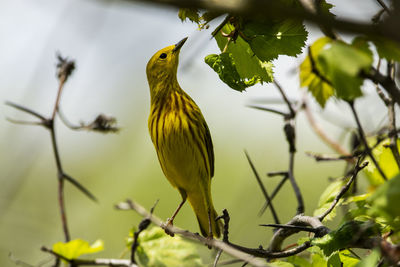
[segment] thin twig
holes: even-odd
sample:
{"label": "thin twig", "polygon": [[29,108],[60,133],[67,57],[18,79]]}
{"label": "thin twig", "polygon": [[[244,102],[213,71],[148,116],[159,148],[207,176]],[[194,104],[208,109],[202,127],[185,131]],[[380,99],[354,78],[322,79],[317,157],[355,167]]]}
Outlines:
{"label": "thin twig", "polygon": [[335,207],[344,194],[348,191],[350,187],[355,180],[359,171],[360,171],[368,165],[368,162],[364,162],[364,163],[360,165],[361,159],[361,157],[359,157],[355,165],[352,175],[348,181],[341,189],[337,195],[335,197],[331,205],[324,213],[317,217],[321,221],[325,220],[324,219]]}
{"label": "thin twig", "polygon": [[298,186],[293,174],[294,170],[294,164],[295,152],[290,152],[289,159],[289,179],[291,183],[297,199],[298,205],[296,214],[299,214],[304,213],[304,203],[302,195],[299,187]]}
{"label": "thin twig", "polygon": [[42,121],[46,121],[47,119],[42,115],[30,109],[15,103],[8,101],[6,101],[5,104],[6,105],[10,106],[14,108],[22,111],[29,114],[34,116],[41,120]]}
{"label": "thin twig", "polygon": [[221,266],[232,265],[230,264],[240,263],[244,261],[237,259],[232,259],[230,260],[220,261],[218,265]]}
{"label": "thin twig", "polygon": [[[138,238],[141,232],[148,228],[151,222],[148,216],[147,218],[142,219],[140,223],[139,222],[138,230],[134,232],[132,245],[131,248],[131,263],[133,264],[137,264],[136,260],[135,259],[135,255],[137,248],[139,245]],[[158,203],[159,200],[157,199],[155,203],[151,209],[150,210],[150,217],[153,213],[155,208]]]}
{"label": "thin twig", "polygon": [[28,121],[18,120],[6,117],[6,120],[10,122],[15,124],[26,125],[40,126],[44,126],[43,122],[42,121],[36,122],[32,121]]}
{"label": "thin twig", "polygon": [[249,156],[247,152],[245,150],[245,154],[251,168],[256,179],[265,198],[268,203],[270,203],[270,209],[275,222],[275,223],[280,224],[280,222],[277,214],[273,205],[272,204],[271,199],[268,194],[264,185],[256,169]]}
{"label": "thin twig", "polygon": [[269,177],[282,176],[286,177],[284,176],[288,176],[288,172],[286,171],[276,171],[272,172],[268,172],[267,175]]}
{"label": "thin twig", "polygon": [[315,154],[310,152],[306,152],[305,154],[313,158],[318,162],[319,161],[340,161],[342,160],[349,161],[350,159],[353,160],[358,156],[356,155],[350,155],[334,156],[322,154]]}
{"label": "thin twig", "polygon": [[[5,104],[36,117],[41,121],[34,123],[33,121],[31,124],[42,126],[49,130],[50,134],[53,151],[57,169],[58,189],[58,200],[61,217],[62,227],[64,234],[65,241],[70,241],[70,236],[69,229],[67,224],[67,220],[64,195],[64,181],[66,180],[75,186],[86,195],[93,200],[97,200],[89,191],[73,178],[65,173],[62,167],[61,160],[58,148],[55,127],[55,117],[59,108],[59,106],[63,89],[66,82],[72,73],[75,67],[74,61],[63,58],[58,53],[57,57],[58,61],[57,68],[57,75],[59,82],[57,94],[51,117],[47,118],[40,114],[30,109],[11,102],[6,102]],[[11,120],[11,122],[28,124],[26,122]],[[59,261],[56,261],[55,267],[59,265]]]}
{"label": "thin twig", "polygon": [[[319,236],[322,236],[326,234],[331,230],[324,226],[318,218],[314,217],[307,216],[299,214],[293,217],[286,225],[305,226],[309,226],[312,228],[319,229]],[[281,246],[285,239],[294,234],[300,231],[297,229],[287,229],[279,228],[274,234],[270,241],[269,250],[273,252],[281,252]]]}
{"label": "thin twig", "polygon": [[108,116],[101,114],[96,117],[93,122],[89,123],[86,124],[82,122],[78,125],[76,125],[70,122],[59,108],[57,112],[61,120],[64,124],[64,125],[73,130],[80,130],[95,131],[103,133],[115,133],[119,131],[121,129],[117,126],[115,126],[116,122],[116,120],[114,117]]}
{"label": "thin twig", "polygon": [[389,129],[390,145],[389,145],[394,158],[396,162],[399,169],[400,171],[400,157],[398,145],[397,146],[398,136],[396,130],[396,123],[395,106],[393,101],[390,101],[390,103],[388,107],[389,123]]}
{"label": "thin twig", "polygon": [[277,114],[282,116],[286,118],[290,116],[291,115],[284,112],[270,108],[264,107],[253,105],[248,105],[248,107],[260,110],[269,112]]}
{"label": "thin twig", "polygon": [[[320,138],[325,143],[336,152],[341,155],[344,156],[351,156],[350,152],[349,152],[342,146],[337,142],[330,137],[328,135],[323,129],[317,122],[314,117],[310,108],[306,94],[304,94],[303,97],[303,106],[305,113],[307,119],[311,127],[314,131]],[[346,161],[350,162],[354,163],[354,159],[349,159]]]}
{"label": "thin twig", "polygon": [[349,102],[351,109],[357,125],[357,129],[359,134],[359,137],[363,144],[365,148],[365,150],[369,157],[370,157],[376,168],[382,177],[386,182],[387,178],[380,166],[373,155],[371,149],[368,144],[364,131],[361,124],[357,113],[355,109],[354,104],[353,102]]}
{"label": "thin twig", "polygon": [[376,0],[381,6],[388,14],[391,14],[391,10],[390,9],[385,3],[383,0]]}
{"label": "thin twig", "polygon": [[269,206],[271,202],[280,190],[286,181],[288,180],[289,176],[287,172],[286,172],[285,176],[284,176],[271,194],[270,199],[270,201],[266,201],[263,206],[260,210],[258,214],[258,216],[261,216]]}
{"label": "thin twig", "polygon": [[282,96],[283,99],[286,103],[290,112],[290,118],[294,118],[296,114],[295,110],[291,102],[288,98],[285,92],[281,86],[275,78],[274,79],[274,84],[277,88]]}
{"label": "thin twig", "polygon": [[219,260],[222,254],[223,250],[219,249],[221,250],[218,250],[218,251],[215,258],[213,265],[213,267],[217,267],[218,263]]}
{"label": "thin twig", "polygon": [[272,224],[260,224],[260,226],[268,227],[281,228],[292,229],[296,230],[309,232],[314,233],[318,232],[318,230],[314,228],[302,226],[290,225]]}

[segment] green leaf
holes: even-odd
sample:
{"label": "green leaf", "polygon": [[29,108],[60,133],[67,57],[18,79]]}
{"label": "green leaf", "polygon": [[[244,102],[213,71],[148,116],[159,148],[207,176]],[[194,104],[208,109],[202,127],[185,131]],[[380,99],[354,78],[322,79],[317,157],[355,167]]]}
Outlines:
{"label": "green leaf", "polygon": [[201,267],[205,266],[202,262],[195,246],[191,243],[186,241],[179,236],[171,237],[165,234],[164,230],[158,227],[154,227],[144,231],[139,235],[139,246],[137,250],[138,258],[142,266],[149,267],[158,267],[181,266]]}
{"label": "green leaf", "polygon": [[273,267],[294,267],[294,265],[288,262],[280,261],[272,261],[274,262],[270,262],[269,261],[268,266]]}
{"label": "green leaf", "polygon": [[[336,196],[340,191],[342,187],[346,182],[343,180],[336,180],[329,185],[321,195],[319,200],[319,204],[318,208],[314,211],[314,216],[318,216],[322,214],[327,210],[329,209],[332,203]],[[336,209],[338,205],[336,205],[336,206],[328,216],[326,216],[326,220],[330,220],[334,218],[336,215]],[[342,199],[339,201],[343,201]]]}
{"label": "green leaf", "polygon": [[386,220],[388,224],[395,228],[400,229],[400,175],[398,175],[391,179],[380,186],[376,190],[370,197],[367,201],[371,206],[371,208],[368,213],[374,216],[379,216]]}
{"label": "green leaf", "polygon": [[178,16],[181,20],[183,22],[189,19],[189,20],[198,24],[200,23],[200,13],[198,9],[192,8],[180,8],[178,12]]}
{"label": "green leaf", "polygon": [[102,240],[96,240],[91,246],[87,241],[79,239],[75,239],[65,243],[61,242],[60,242],[53,244],[53,251],[63,256],[68,259],[75,259],[82,255],[87,254],[92,254],[103,250],[104,248],[104,244]]}
{"label": "green leaf", "polygon": [[380,252],[377,250],[373,250],[370,255],[369,255],[357,264],[356,267],[373,267],[377,266],[377,264],[380,258]]}
{"label": "green leaf", "polygon": [[325,76],[332,84],[333,88],[335,88],[335,93],[336,97],[346,100],[352,100],[362,95],[361,89],[360,88],[364,80],[358,74],[363,70],[367,70],[370,68],[373,61],[372,53],[370,53],[369,49],[365,50],[365,46],[360,47],[359,41],[358,43],[351,45],[347,44],[341,41],[333,41],[329,48],[322,50],[317,59]]}
{"label": "green leaf", "polygon": [[[246,88],[257,83],[271,82],[273,79],[272,63],[259,60],[257,56],[255,56],[250,47],[240,36],[235,42],[228,42],[228,38],[224,37],[220,32],[215,37],[218,45],[223,52],[219,55],[210,55],[206,57],[206,63],[216,71],[222,80],[232,88],[236,90],[242,91]],[[225,33],[229,33],[234,29],[232,25],[228,24],[223,27],[222,31]]]}
{"label": "green leaf", "polygon": [[[331,85],[329,81],[322,79],[313,71],[313,64],[320,72],[322,71],[318,61],[317,62],[317,57],[324,46],[332,42],[332,39],[326,37],[322,37],[316,41],[309,47],[309,51],[311,51],[311,55],[309,53],[300,66],[300,85],[303,87],[308,87],[308,89],[322,108],[325,106],[326,102],[330,97],[334,95],[334,89]],[[312,61],[310,57],[312,55]]]}
{"label": "green leaf", "polygon": [[323,1],[319,1],[320,5],[320,13],[324,15],[325,16],[335,17],[335,16],[330,10],[330,9],[335,6],[331,4],[326,2],[325,0],[321,0]]}
{"label": "green leaf", "polygon": [[328,267],[342,267],[342,263],[339,255],[339,252],[337,252],[333,253],[328,259],[327,264]]}
{"label": "green leaf", "polygon": [[219,55],[213,54],[206,56],[205,61],[215,72],[219,75],[220,79],[232,88],[238,91],[243,91],[248,87],[253,85],[258,82],[254,77],[250,80],[246,80],[241,78],[236,68],[236,65],[233,59],[232,54],[228,53],[222,53]]}
{"label": "green leaf", "polygon": [[[377,146],[372,150],[372,154],[379,164],[381,168],[386,175],[389,179],[399,174],[399,169],[391,151],[390,147],[386,147],[390,144],[390,139],[386,139]],[[384,182],[382,177],[379,172],[371,161],[369,157],[365,159],[371,163],[365,168],[365,172],[369,180],[371,186],[374,187],[378,186]],[[371,147],[376,145],[376,138],[371,138],[369,141]],[[400,140],[396,140],[399,147],[400,147]]]}
{"label": "green leaf", "polygon": [[381,37],[370,37],[369,39],[372,41],[376,48],[379,56],[380,58],[384,58],[388,60],[391,60],[400,61],[400,44],[394,41]]}
{"label": "green leaf", "polygon": [[312,267],[320,267],[320,266],[322,267],[327,266],[327,262],[322,255],[318,254],[313,254],[311,257]]}
{"label": "green leaf", "polygon": [[294,266],[299,267],[312,267],[311,263],[306,259],[300,256],[295,255],[287,258],[287,261],[293,264]]}
{"label": "green leaf", "polygon": [[340,260],[343,264],[343,267],[355,267],[360,261],[359,259],[354,257],[348,250],[344,250],[339,252]]}
{"label": "green leaf", "polygon": [[197,23],[198,26],[200,30],[208,28],[208,23],[212,20],[221,15],[221,13],[213,11],[205,11],[202,15],[199,10],[195,8],[180,8],[178,13],[178,17],[180,18],[182,22],[189,20],[192,22]]}
{"label": "green leaf", "polygon": [[252,50],[259,59],[265,61],[270,61],[277,58],[280,55],[296,56],[301,53],[307,39],[308,34],[301,20],[289,19],[278,21],[273,21],[269,20],[264,22],[252,20],[248,20],[244,22],[241,28],[242,32],[245,35],[244,40],[249,43]]}
{"label": "green leaf", "polygon": [[348,221],[343,224],[337,230],[333,231],[326,235],[320,238],[316,238],[312,240],[312,244],[321,248],[325,256],[328,257],[333,253],[342,249],[346,248],[352,244],[356,243],[360,239],[368,238],[370,236],[375,235],[379,233],[379,227],[377,224],[370,222],[352,221]]}

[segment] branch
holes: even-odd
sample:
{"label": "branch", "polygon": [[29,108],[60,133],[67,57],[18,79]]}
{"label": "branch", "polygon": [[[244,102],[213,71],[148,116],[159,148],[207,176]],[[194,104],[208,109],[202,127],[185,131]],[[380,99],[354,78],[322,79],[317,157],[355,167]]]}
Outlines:
{"label": "branch", "polygon": [[[328,136],[328,135],[323,129],[316,121],[311,111],[307,98],[306,94],[304,94],[303,99],[303,106],[305,113],[307,119],[315,133],[320,137],[320,139],[336,152],[341,155],[345,157],[351,157],[351,154],[342,146],[334,140]],[[355,159],[348,158],[347,161],[353,163]]]}
{"label": "branch", "polygon": [[69,121],[60,109],[59,108],[58,113],[58,114],[61,120],[64,124],[64,125],[73,130],[80,130],[95,131],[103,133],[110,133],[110,132],[114,133],[119,131],[121,129],[117,126],[115,126],[117,122],[116,118],[102,114],[98,115],[93,122],[89,123],[86,124],[81,122],[79,125],[75,125]]}
{"label": "branch", "polygon": [[59,254],[48,248],[44,246],[40,249],[44,252],[50,253],[58,259],[61,259],[67,262],[72,266],[102,266],[123,267],[138,267],[138,265],[134,264],[131,263],[130,260],[124,259],[100,259],[102,258],[90,260],[86,259],[69,259],[60,254]]}
{"label": "branch", "polygon": [[200,1],[196,0],[124,0],[127,2],[142,2],[169,6],[183,8],[192,8],[203,9],[220,13],[234,14],[252,18],[286,18],[288,17],[306,20],[328,29],[333,29],[340,30],[345,32],[378,36],[383,36],[396,41],[400,41],[400,33],[397,29],[396,25],[389,24],[384,22],[376,24],[364,23],[346,19],[341,19],[301,7],[297,8],[290,8],[281,1],[258,0],[248,1],[220,1],[204,0]]}
{"label": "branch", "polygon": [[339,201],[342,196],[347,192],[352,184],[355,180],[359,171],[360,171],[368,165],[368,162],[364,162],[364,163],[360,165],[361,159],[363,157],[359,157],[356,164],[355,165],[352,175],[346,184],[341,189],[334,199],[330,207],[324,213],[317,217],[320,221],[323,221],[326,216],[333,210]]}
{"label": "branch", "polygon": [[313,233],[317,233],[319,232],[318,228],[314,228],[302,226],[289,225],[273,224],[260,224],[260,226],[269,227],[279,228],[288,229],[296,230],[300,231],[304,231]]}
{"label": "branch", "polygon": [[[289,221],[286,225],[302,226],[309,226],[315,229],[320,229],[320,237],[330,232],[330,230],[324,226],[318,218],[314,217],[307,216],[301,215],[296,215],[293,219]],[[284,240],[288,237],[300,231],[299,229],[284,229],[282,228],[276,231],[270,242],[269,249],[274,252],[281,251],[281,246]],[[309,243],[306,248],[310,247]]]}
{"label": "branch", "polygon": [[391,76],[386,76],[382,74],[376,69],[372,67],[371,68],[368,72],[361,72],[361,76],[370,80],[373,82],[382,86],[396,103],[400,106],[400,90],[397,86],[394,80],[389,77]]}
{"label": "branch", "polygon": [[390,144],[389,146],[391,150],[398,167],[400,170],[400,157],[398,145],[397,146],[398,137],[396,129],[396,122],[395,107],[393,101],[390,101],[389,105],[388,105],[389,125],[389,132]]}
{"label": "branch", "polygon": [[58,148],[55,127],[55,119],[59,106],[63,89],[66,82],[72,73],[75,67],[74,61],[62,57],[58,53],[57,57],[58,61],[57,66],[57,75],[59,83],[57,94],[51,117],[48,118],[30,109],[14,103],[6,102],[5,104],[12,107],[29,114],[39,119],[39,122],[27,122],[12,120],[10,121],[22,124],[29,124],[42,126],[50,131],[51,140],[54,156],[56,162],[58,183],[58,200],[61,217],[63,231],[64,233],[65,241],[70,241],[70,235],[67,223],[64,194],[64,181],[66,180],[70,182],[86,195],[93,200],[97,199],[83,186],[77,181],[65,173],[62,167],[61,160]]}
{"label": "branch", "polygon": [[143,217],[148,217],[152,223],[162,228],[166,229],[172,233],[177,234],[181,236],[186,239],[198,242],[205,245],[221,250],[230,255],[241,260],[249,263],[255,266],[267,266],[264,262],[260,260],[253,257],[253,255],[248,254],[236,249],[229,244],[227,244],[219,240],[206,238],[194,233],[184,230],[172,225],[167,225],[157,217],[155,215],[151,215],[147,210],[138,204],[129,200],[125,201],[127,202],[122,202],[116,205],[115,207],[120,210],[133,210],[140,214]]}
{"label": "branch", "polygon": [[361,140],[365,148],[365,151],[371,159],[375,166],[378,171],[381,175],[384,180],[387,180],[387,178],[380,166],[373,155],[371,149],[368,144],[364,131],[361,124],[357,113],[355,109],[354,104],[353,102],[348,102],[350,106],[354,117],[356,122],[360,140]]}
{"label": "branch", "polygon": [[271,200],[259,175],[247,152],[245,150],[245,154],[251,168],[258,183],[267,202],[269,203],[271,212],[273,216],[275,223],[279,224],[280,222],[274,207],[273,206]]}
{"label": "branch", "polygon": [[351,159],[352,163],[357,156],[355,155],[350,155],[334,156],[322,154],[315,154],[310,152],[306,152],[305,154],[313,158],[318,162],[319,161],[339,161],[341,160],[350,161]]}
{"label": "branch", "polygon": [[285,92],[281,86],[275,78],[273,80],[275,86],[276,86],[280,93],[283,99],[287,105],[290,112],[290,117],[287,118],[293,118],[297,115],[296,114],[295,108],[294,108],[292,103],[288,98]]}
{"label": "branch", "polygon": [[280,183],[276,186],[274,190],[271,194],[270,199],[270,201],[266,201],[263,206],[260,210],[258,214],[258,216],[261,216],[269,206],[271,202],[280,190],[286,181],[288,180],[289,176],[287,172],[285,172],[285,174],[283,178],[281,179]]}
{"label": "branch", "polygon": [[284,112],[270,108],[258,106],[256,105],[248,105],[248,107],[260,110],[269,112],[277,114],[283,116],[285,118],[289,117],[291,115]]}

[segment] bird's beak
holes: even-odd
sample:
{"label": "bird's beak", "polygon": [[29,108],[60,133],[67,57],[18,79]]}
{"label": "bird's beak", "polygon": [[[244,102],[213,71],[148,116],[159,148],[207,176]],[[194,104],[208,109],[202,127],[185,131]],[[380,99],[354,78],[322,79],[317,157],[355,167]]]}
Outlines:
{"label": "bird's beak", "polygon": [[180,50],[180,49],[184,44],[188,38],[189,37],[186,37],[184,38],[176,44],[175,45],[175,46],[172,51],[172,52],[176,52]]}

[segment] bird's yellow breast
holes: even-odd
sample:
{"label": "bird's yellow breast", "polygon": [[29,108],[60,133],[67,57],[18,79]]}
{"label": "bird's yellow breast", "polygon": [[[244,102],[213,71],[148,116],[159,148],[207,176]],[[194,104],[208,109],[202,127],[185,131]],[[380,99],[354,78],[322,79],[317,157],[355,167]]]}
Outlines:
{"label": "bird's yellow breast", "polygon": [[173,186],[184,189],[188,191],[196,190],[200,182],[209,180],[210,175],[209,173],[206,155],[206,151],[200,150],[205,147],[202,140],[202,136],[204,131],[202,124],[199,124],[199,115],[203,118],[201,114],[195,114],[200,111],[197,106],[193,107],[185,104],[178,92],[174,92],[170,97],[165,99],[163,104],[152,105],[149,121],[149,129],[152,140],[156,148],[157,153],[163,172]]}

